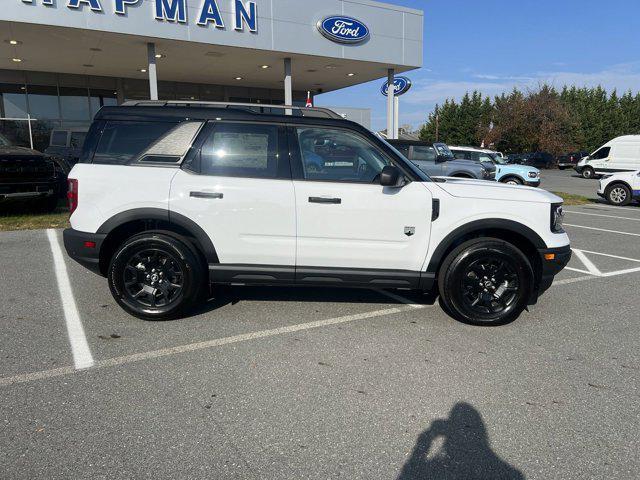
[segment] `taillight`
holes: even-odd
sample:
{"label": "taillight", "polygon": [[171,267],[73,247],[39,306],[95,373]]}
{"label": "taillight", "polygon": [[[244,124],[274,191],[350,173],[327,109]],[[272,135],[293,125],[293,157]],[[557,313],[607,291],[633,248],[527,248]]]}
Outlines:
{"label": "taillight", "polygon": [[67,194],[68,204],[70,215],[74,213],[78,205],[78,179],[68,179],[68,190]]}

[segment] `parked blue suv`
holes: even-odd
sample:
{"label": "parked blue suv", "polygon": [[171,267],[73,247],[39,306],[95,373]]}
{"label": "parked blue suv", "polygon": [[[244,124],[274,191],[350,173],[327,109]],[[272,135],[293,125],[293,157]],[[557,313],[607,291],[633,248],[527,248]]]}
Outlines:
{"label": "parked blue suv", "polygon": [[540,172],[537,168],[525,165],[510,164],[497,153],[489,150],[471,147],[449,146],[450,149],[456,158],[480,161],[492,161],[496,166],[496,171],[495,180],[504,183],[516,185],[524,185],[536,187],[540,185]]}

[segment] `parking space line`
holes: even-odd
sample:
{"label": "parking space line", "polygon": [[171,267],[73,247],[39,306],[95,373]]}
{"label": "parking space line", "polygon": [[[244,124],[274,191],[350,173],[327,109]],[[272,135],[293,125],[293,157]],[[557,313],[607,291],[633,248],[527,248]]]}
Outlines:
{"label": "parking space line", "polygon": [[60,245],[57,236],[56,231],[48,228],[47,233],[54,262],[55,271],[59,292],[64,313],[68,336],[72,352],[75,369],[84,369],[93,366],[94,362],[84,331],[72,290],[66,266]]}
{"label": "parking space line", "polygon": [[563,285],[590,280],[591,280],[598,277],[591,275],[571,278],[559,280],[553,282],[552,286],[556,286]]}
{"label": "parking space line", "polygon": [[609,233],[619,234],[633,236],[640,236],[640,234],[636,233],[625,232],[606,229],[577,225],[564,223],[563,225],[566,226],[570,227],[579,228],[604,232]]}
{"label": "parking space line", "polygon": [[602,273],[581,250],[573,248],[572,251],[576,256],[584,265],[588,271],[587,273],[597,276],[602,276]]}
{"label": "parking space line", "polygon": [[424,308],[425,305],[417,303],[411,300],[396,294],[380,289],[376,289],[377,292],[384,295],[389,297],[401,303],[403,303],[417,309]]}
{"label": "parking space line", "polygon": [[581,273],[592,275],[591,273],[585,270],[569,267],[565,267],[564,270],[566,270]]}
{"label": "parking space line", "polygon": [[640,262],[640,259],[636,259],[625,257],[610,254],[580,249],[583,253],[588,253],[600,256],[603,256],[618,259],[630,261],[635,262]]}
{"label": "parking space line", "polygon": [[600,217],[629,220],[634,221],[640,221],[640,218],[625,217],[610,215],[598,214],[582,212],[579,212],[565,209],[564,212],[567,213],[581,215]]}
{"label": "parking space line", "polygon": [[610,211],[625,210],[631,211],[640,212],[640,209],[636,207],[612,206],[604,204],[597,204],[594,203],[586,205],[585,204],[584,208],[589,208],[594,207]]}
{"label": "parking space line", "polygon": [[[271,337],[323,327],[379,317],[416,310],[416,305],[404,305],[397,307],[333,318],[243,334],[173,347],[123,356],[95,362],[93,369],[110,367],[173,355],[196,351],[263,338]],[[55,369],[18,375],[4,378],[0,378],[0,386],[5,386],[72,374],[75,370],[71,367],[64,367]],[[419,305],[419,308],[425,308],[430,305]]]}

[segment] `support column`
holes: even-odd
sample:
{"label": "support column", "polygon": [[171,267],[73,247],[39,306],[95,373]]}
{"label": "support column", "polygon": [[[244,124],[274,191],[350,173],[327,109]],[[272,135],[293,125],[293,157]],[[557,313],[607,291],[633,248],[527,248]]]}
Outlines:
{"label": "support column", "polygon": [[395,95],[394,102],[394,138],[397,139],[399,138],[399,126],[400,128],[399,121],[399,97]]}
{"label": "support column", "polygon": [[116,94],[117,104],[120,105],[125,102],[125,96],[123,83],[123,79],[121,78],[117,78],[116,83]]}
{"label": "support column", "polygon": [[150,100],[158,100],[158,88],[157,81],[156,56],[155,43],[147,43],[148,57],[148,74],[149,80]]}
{"label": "support column", "polygon": [[[292,82],[292,62],[291,58],[284,58],[284,85],[285,105],[293,105]],[[287,109],[285,113],[288,115],[292,115],[292,109]]]}
{"label": "support column", "polygon": [[387,139],[395,139],[394,132],[394,106],[395,92],[394,83],[394,79],[395,73],[394,69],[388,69],[388,77],[387,106]]}

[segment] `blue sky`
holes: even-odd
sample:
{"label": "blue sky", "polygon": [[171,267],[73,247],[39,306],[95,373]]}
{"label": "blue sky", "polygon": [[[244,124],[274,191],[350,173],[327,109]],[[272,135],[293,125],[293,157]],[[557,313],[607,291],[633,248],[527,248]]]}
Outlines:
{"label": "blue sky", "polygon": [[[486,94],[495,95],[517,86],[524,89],[533,88],[546,81],[560,87],[565,84],[583,86],[602,85],[609,89],[640,91],[640,0],[386,0],[390,3],[424,10],[425,16],[424,59],[423,68],[407,73],[413,82],[413,89],[401,98],[401,124],[421,125],[434,106],[448,98],[460,98],[465,91],[477,89]],[[386,127],[385,99],[379,94],[380,80],[316,97],[316,104],[371,107],[373,111],[373,127],[378,130]]]}

